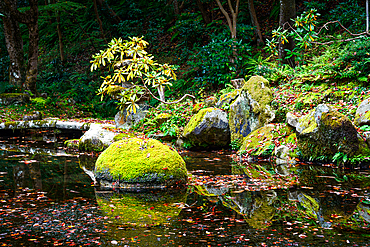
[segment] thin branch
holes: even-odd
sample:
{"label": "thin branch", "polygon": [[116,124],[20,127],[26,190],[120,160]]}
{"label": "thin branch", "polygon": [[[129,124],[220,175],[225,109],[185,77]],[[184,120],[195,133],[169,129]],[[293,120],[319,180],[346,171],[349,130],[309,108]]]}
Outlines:
{"label": "thin branch", "polygon": [[[356,40],[362,38],[364,34],[365,35],[370,36],[370,33],[368,32],[361,32],[363,33],[354,34],[351,32],[346,28],[338,21],[331,21],[326,23],[318,30],[320,31],[316,32],[317,36],[322,30],[324,27],[327,31],[327,25],[330,24],[337,23],[344,29],[352,36],[355,36],[355,38],[341,39],[334,40],[322,43],[323,42],[310,41],[308,42],[312,44],[323,45],[331,44],[335,42],[346,42]],[[294,32],[300,37],[302,38],[302,36],[297,33],[295,29],[291,26],[289,22],[287,22],[283,24],[283,30],[290,30],[290,29]],[[285,28],[285,25],[288,25],[288,28]]]}
{"label": "thin branch", "polygon": [[320,33],[324,27],[327,31],[328,29],[328,27],[326,27],[330,24],[334,24],[337,23],[347,32],[352,36],[356,36],[367,35],[365,34],[369,35],[369,33],[365,31],[365,32],[360,33],[356,34],[354,34],[340,23],[337,19],[336,21],[331,21],[326,23],[321,27],[317,33],[317,34],[321,34]]}
{"label": "thin branch", "polygon": [[220,4],[220,0],[216,0],[217,3],[222,13],[223,13],[227,20],[229,28],[230,28],[230,31],[234,30],[233,29],[233,27],[230,17],[226,11],[223,7],[221,3]]}
{"label": "thin branch", "polygon": [[144,86],[151,96],[155,99],[161,102],[161,103],[168,104],[173,104],[181,102],[181,101],[187,97],[188,97],[192,98],[193,104],[195,100],[195,96],[188,94],[186,94],[178,100],[177,101],[169,102],[163,101],[157,97],[149,90],[145,84],[144,85]]}

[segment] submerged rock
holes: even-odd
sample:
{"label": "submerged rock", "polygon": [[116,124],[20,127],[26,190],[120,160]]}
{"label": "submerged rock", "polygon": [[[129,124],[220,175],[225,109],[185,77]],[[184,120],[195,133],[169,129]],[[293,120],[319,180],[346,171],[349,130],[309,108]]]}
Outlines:
{"label": "submerged rock", "polygon": [[193,146],[214,147],[220,147],[227,146],[230,141],[230,134],[228,121],[226,112],[216,108],[206,108],[201,110],[195,115],[191,118],[189,122],[186,126],[183,134],[184,138],[188,140]]}
{"label": "submerged rock", "polygon": [[152,185],[163,187],[177,186],[179,184],[185,184],[187,180],[187,172],[184,160],[176,151],[156,140],[150,139],[130,138],[130,139],[119,141],[112,144],[101,154],[96,162],[95,171],[94,171],[96,179],[104,186],[111,187],[115,184],[119,187],[123,187],[128,184],[141,184],[145,186]]}

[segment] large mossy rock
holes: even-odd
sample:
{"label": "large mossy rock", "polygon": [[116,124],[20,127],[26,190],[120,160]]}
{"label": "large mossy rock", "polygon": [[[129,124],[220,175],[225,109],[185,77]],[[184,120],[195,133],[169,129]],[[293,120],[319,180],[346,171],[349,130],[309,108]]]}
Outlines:
{"label": "large mossy rock", "polygon": [[183,133],[184,138],[190,142],[192,146],[205,147],[220,147],[227,146],[230,141],[230,134],[228,121],[227,117],[227,113],[219,109],[215,108],[206,108],[201,110],[195,115],[191,118],[189,122],[186,126]]}
{"label": "large mossy rock", "polygon": [[360,140],[356,129],[348,118],[331,107],[321,103],[318,107],[307,114],[299,118],[295,125],[297,134],[298,146],[302,154],[303,158],[310,159],[315,159],[321,156],[329,160],[331,160],[335,154],[340,152],[350,157],[363,152],[363,149],[368,149],[366,143]]}
{"label": "large mossy rock", "polygon": [[356,111],[354,122],[355,125],[357,126],[370,125],[370,98],[368,98],[361,102]]}
{"label": "large mossy rock", "polygon": [[97,160],[94,172],[97,180],[104,186],[109,187],[114,183],[120,187],[125,187],[130,184],[140,184],[144,187],[156,186],[165,187],[173,186],[186,183],[187,179],[187,171],[184,160],[176,151],[156,140],[152,139],[129,138],[129,139],[116,142],[111,145],[101,154]]}
{"label": "large mossy rock", "polygon": [[272,92],[268,86],[268,81],[260,76],[253,76],[245,83],[241,89],[237,90],[230,94],[221,97],[218,105],[230,104],[229,115],[229,123],[231,134],[231,142],[239,140],[241,142],[249,133],[271,122],[275,118],[275,114],[271,109],[270,104],[273,98]]}
{"label": "large mossy rock", "polygon": [[17,104],[21,104],[26,103],[30,101],[30,97],[28,94],[20,93],[2,93],[4,94],[0,94],[0,104],[6,105]]}
{"label": "large mossy rock", "polygon": [[297,142],[296,135],[292,128],[283,124],[269,124],[255,130],[251,133],[245,138],[239,151],[240,154],[246,153],[253,156],[270,156],[277,152],[280,146],[285,146],[290,150],[284,154],[285,155],[280,154],[276,156],[282,160],[283,156],[287,163],[295,162],[293,158],[298,156]]}

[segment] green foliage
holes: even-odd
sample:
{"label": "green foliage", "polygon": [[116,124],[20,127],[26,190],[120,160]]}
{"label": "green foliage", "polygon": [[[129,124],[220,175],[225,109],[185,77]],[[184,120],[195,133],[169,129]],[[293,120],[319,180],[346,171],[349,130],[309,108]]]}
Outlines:
{"label": "green foliage", "polygon": [[359,5],[359,1],[355,0],[348,0],[350,1],[345,1],[338,4],[335,8],[330,11],[330,17],[332,20],[336,20],[340,21],[343,25],[351,31],[354,32],[360,32],[364,31],[366,17],[365,15],[366,13],[365,8]]}
{"label": "green foliage", "polygon": [[115,37],[108,45],[108,48],[94,55],[92,60],[91,71],[95,70],[101,66],[105,67],[107,65],[110,70],[113,70],[113,75],[110,74],[103,78],[104,80],[99,89],[99,93],[102,97],[106,94],[111,97],[120,99],[118,105],[121,111],[128,107],[127,114],[135,113],[138,106],[136,103],[140,101],[143,90],[149,91],[148,86],[158,90],[158,93],[162,101],[164,101],[164,91],[166,86],[172,86],[171,81],[176,80],[175,67],[167,64],[159,64],[153,59],[154,57],[145,50],[148,43],[141,38],[134,37],[129,40],[116,39]]}
{"label": "green foliage", "polygon": [[195,47],[195,52],[193,53],[191,58],[187,63],[192,69],[187,74],[193,77],[191,81],[193,87],[207,87],[211,86],[216,87],[220,85],[225,85],[232,80],[244,75],[245,71],[244,64],[245,60],[249,58],[250,46],[241,40],[235,40],[230,38],[220,39],[220,37],[214,37],[207,45],[199,47]]}
{"label": "green foliage", "polygon": [[[273,39],[268,41],[267,46],[268,50],[274,54],[277,54],[277,47],[279,43],[283,44],[289,42],[287,37],[291,37],[295,42],[295,48],[291,51],[287,49],[287,58],[294,56],[299,65],[305,64],[305,55],[309,55],[303,51],[306,51],[308,47],[310,47],[312,43],[318,37],[315,31],[315,27],[317,24],[317,17],[321,14],[317,13],[317,9],[313,9],[303,12],[302,14],[294,19],[294,27],[283,29],[280,27],[272,32]],[[294,67],[293,65],[290,66]]]}
{"label": "green foliage", "polygon": [[239,150],[242,144],[240,140],[238,139],[234,139],[236,140],[231,141],[230,145],[232,150],[236,151]]}
{"label": "green foliage", "polygon": [[360,81],[366,82],[369,80],[368,76],[370,73],[370,38],[365,38],[348,43],[345,48],[344,48],[346,52],[341,53],[336,62],[332,66],[333,70],[337,72],[336,78],[341,79],[345,78],[348,79],[357,79]]}

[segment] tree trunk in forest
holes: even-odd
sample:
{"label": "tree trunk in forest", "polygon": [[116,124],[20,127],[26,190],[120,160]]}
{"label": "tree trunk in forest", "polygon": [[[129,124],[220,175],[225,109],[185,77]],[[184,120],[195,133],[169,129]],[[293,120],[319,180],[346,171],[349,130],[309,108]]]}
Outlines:
{"label": "tree trunk in forest", "polygon": [[23,13],[17,10],[17,0],[2,0],[1,2],[0,9],[7,17],[20,23],[26,24],[28,29],[29,35],[28,60],[27,70],[26,75],[26,79],[24,85],[24,89],[28,90],[34,94],[37,94],[36,85],[37,78],[38,72],[38,51],[39,41],[38,18],[38,0],[29,0],[29,7],[31,8]]}
{"label": "tree trunk in forest", "polygon": [[4,15],[2,18],[4,26],[4,30],[5,40],[6,45],[10,61],[9,68],[9,81],[10,85],[13,85],[21,88],[25,80],[25,68],[24,59],[23,42],[20,31],[19,24],[15,19],[8,17]]}
{"label": "tree trunk in forest", "polygon": [[[58,10],[56,13],[57,30],[58,38],[59,50],[61,62],[64,66],[65,60],[64,50],[63,37],[60,18],[60,13]],[[56,4],[56,2],[57,1],[53,0],[53,4]],[[52,2],[49,0],[48,4],[50,4]],[[48,14],[51,16],[51,13]],[[51,20],[50,21],[51,23]]]}
{"label": "tree trunk in forest", "polygon": [[117,24],[122,21],[121,19],[113,10],[108,4],[106,1],[102,0],[96,0],[97,4],[102,8],[103,13],[109,17],[111,17],[110,18],[114,24]]}
{"label": "tree trunk in forest", "polygon": [[212,22],[211,11],[206,11],[208,10],[207,6],[209,5],[207,4],[203,4],[201,0],[196,0],[197,5],[199,10],[200,10],[203,20],[206,25]]}
{"label": "tree trunk in forest", "polygon": [[105,42],[106,44],[107,42],[106,37],[105,37],[103,28],[101,19],[100,19],[97,7],[97,0],[93,0],[94,7],[94,11],[95,13],[96,19],[98,23],[102,39],[103,38]]}
{"label": "tree trunk in forest", "polygon": [[222,13],[223,13],[227,20],[228,26],[230,30],[231,34],[231,38],[235,39],[236,38],[237,30],[236,31],[237,18],[239,11],[239,0],[236,1],[235,8],[232,6],[231,0],[228,0],[228,4],[231,14],[231,16],[229,15],[222,5],[220,1],[221,0],[216,0],[217,3]]}
{"label": "tree trunk in forest", "polygon": [[253,0],[248,0],[248,5],[251,18],[252,24],[256,28],[255,32],[257,37],[257,42],[260,46],[260,44],[264,44],[263,38],[262,36],[260,27],[255,10]]}
{"label": "tree trunk in forest", "polygon": [[[296,13],[295,0],[280,0],[280,15],[279,24],[284,30],[284,25],[287,21],[290,25],[294,24],[292,20],[296,17]],[[286,58],[287,56],[287,50],[293,51],[295,44],[294,40],[290,37],[289,39],[288,37],[288,43],[285,42],[284,44],[280,43],[278,48],[279,54],[279,60],[280,58],[283,64],[288,64],[292,67],[294,68],[295,66],[295,61],[294,56],[293,56],[288,59]]]}
{"label": "tree trunk in forest", "polygon": [[36,83],[37,79],[38,71],[39,40],[38,17],[38,9],[37,0],[30,0],[30,11],[27,16],[28,21],[24,21],[26,22],[29,34],[28,60],[27,72],[25,84],[25,89],[30,91],[34,94],[37,95]]}

